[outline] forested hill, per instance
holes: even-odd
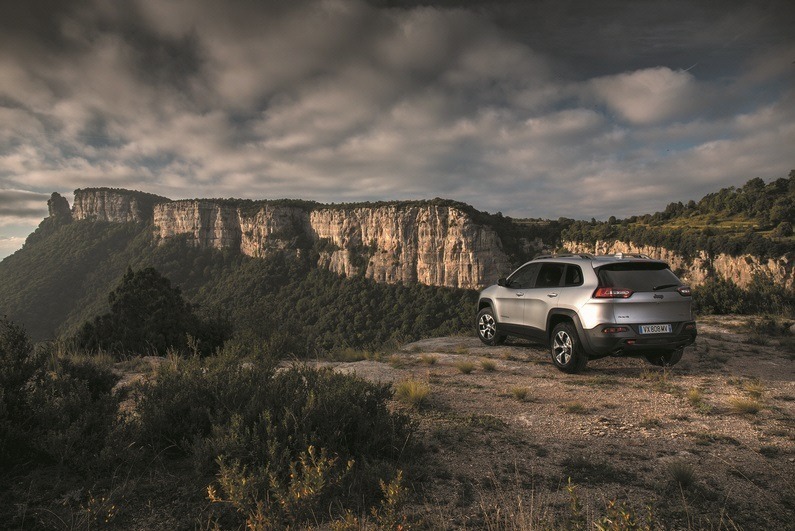
[[[741,188],[729,187],[707,195],[698,201],[670,203],[663,211],[619,220],[612,216],[607,222],[569,220],[562,232],[562,240],[592,244],[598,241],[620,241],[665,248],[690,259],[702,250],[713,256],[720,254],[738,256],[747,254],[764,259],[781,257],[795,251],[793,228],[795,224],[795,169],[786,177],[766,183],[760,178],[751,179]]]

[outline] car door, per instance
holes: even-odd
[[[525,296],[527,291],[533,284],[536,275],[540,267],[539,263],[530,263],[523,266],[512,274],[506,281],[504,286],[500,287],[497,292],[498,319],[500,323],[512,325],[524,325],[524,314]]]
[[[541,265],[532,288],[525,292],[524,301],[524,325],[541,331],[545,330],[549,311],[558,305],[558,298],[560,294],[560,288],[566,264],[551,262],[546,262]]]

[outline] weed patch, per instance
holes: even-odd
[[[460,361],[455,364],[455,367],[463,374],[469,374],[473,372],[475,368],[474,363],[467,361]]]
[[[430,393],[430,386],[426,383],[416,380],[409,379],[398,383],[395,387],[395,395],[397,399],[411,407],[420,408],[426,403]]]
[[[735,413],[740,414],[754,415],[760,412],[764,406],[756,400],[751,398],[735,397],[731,397],[728,402],[729,402],[730,410]]]
[[[483,359],[480,363],[482,369],[487,372],[492,372],[496,371],[496,364],[493,360]]]

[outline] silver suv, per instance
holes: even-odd
[[[478,304],[477,334],[486,345],[499,345],[510,335],[540,340],[550,345],[552,362],[562,371],[573,373],[583,370],[588,360],[609,356],[642,356],[650,363],[660,366],[674,365],[681,359],[684,347],[694,343],[697,332],[691,308],[691,289],[681,283],[666,262],[635,254],[621,254],[606,256],[580,254],[540,256],[521,266],[508,277],[481,291]]]

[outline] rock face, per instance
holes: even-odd
[[[220,249],[237,249],[248,256],[262,257],[273,251],[286,251],[300,252],[314,246],[320,253],[318,265],[343,275],[362,275],[380,282],[419,282],[424,284],[460,288],[478,288],[495,280],[508,269],[508,262],[497,235],[492,229],[474,223],[467,214],[453,207],[428,204],[416,205],[393,204],[375,207],[305,209],[289,206],[265,204],[256,209],[237,207],[230,203],[198,200],[163,203],[155,206],[153,216],[155,235],[161,242],[185,234],[195,246]]]
[[[170,201],[166,198],[141,192],[114,189],[101,188],[95,189],[76,190],[72,212],[73,219],[115,222],[136,222],[143,223],[151,221],[153,205],[162,202]]]
[[[321,254],[321,264],[341,274],[358,274],[364,269],[365,276],[381,282],[418,282],[430,285],[470,288],[476,288],[495,281],[500,274],[504,274],[509,266],[498,236],[491,228],[473,223],[467,214],[453,207],[436,205],[406,206],[398,204],[372,208],[356,208],[351,210],[321,209],[312,211],[309,217],[309,225],[314,239],[328,242],[333,249]],[[362,254],[368,260],[362,261]]]
[[[443,202],[380,203],[373,206],[326,206],[314,203],[220,200],[186,200],[176,201],[146,193],[102,188],[75,191],[75,202],[70,216],[76,220],[152,223],[155,238],[161,243],[180,236],[198,247],[235,250],[252,257],[264,257],[275,252],[299,254],[315,249],[319,266],[344,275],[362,275],[380,282],[417,282],[430,285],[476,289],[494,282],[512,269],[498,235],[490,226],[476,223],[465,210]],[[563,246],[571,252],[586,252],[598,254],[641,253],[668,261],[678,274],[695,287],[714,275],[732,280],[741,287],[747,287],[757,273],[768,274],[785,289],[795,289],[795,268],[792,255],[765,261],[750,255],[735,257],[726,255],[710,256],[701,251],[691,260],[663,248],[635,245],[618,241],[600,241],[593,245],[566,241]],[[68,203],[57,193],[48,202],[51,217],[68,218]],[[530,247],[543,247],[543,242],[530,242]]]
[[[791,256],[786,256],[774,259],[763,260],[751,255],[743,255],[738,257],[722,254],[711,257],[701,250],[694,258],[689,260],[684,257],[665,248],[649,246],[641,246],[619,241],[598,241],[594,244],[566,241],[563,245],[569,252],[578,253],[611,254],[618,253],[642,253],[654,258],[665,260],[682,279],[694,286],[702,284],[710,277],[715,275],[732,281],[740,287],[748,287],[756,274],[770,275],[774,282],[789,290],[795,288],[795,265]]]

